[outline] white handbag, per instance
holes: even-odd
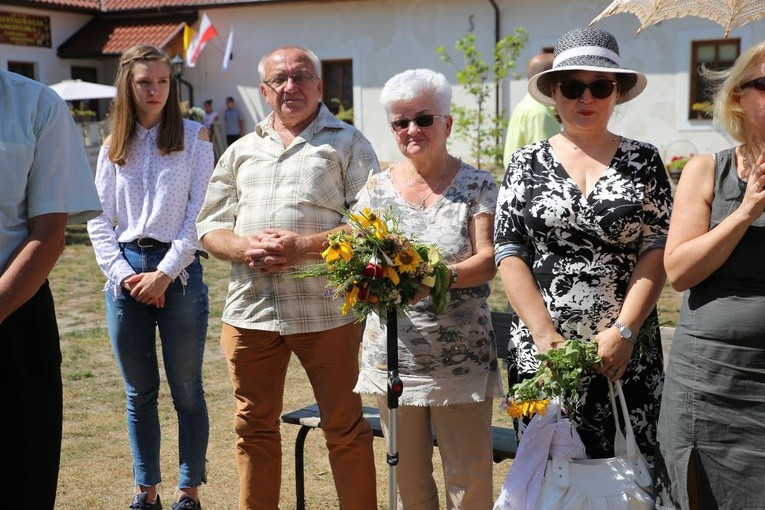
[[[620,382],[616,382],[616,388],[622,413],[625,418],[625,434],[621,431],[614,394],[613,384],[609,383],[610,396],[616,425],[615,450],[615,458],[566,460],[553,458],[548,460],[540,495],[537,504],[538,510],[652,510],[654,506],[652,479],[649,465],[637,446]]]

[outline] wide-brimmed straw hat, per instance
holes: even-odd
[[[617,100],[617,104],[626,102],[636,97],[644,90],[648,80],[644,74],[622,67],[620,61],[618,44],[614,36],[608,32],[597,28],[587,27],[572,30],[561,36],[556,43],[554,50],[555,59],[551,69],[537,74],[530,79],[528,85],[528,91],[533,98],[544,105],[551,106],[555,105],[551,95],[551,87],[555,85],[553,78],[555,74],[565,71],[586,71],[607,72],[626,75],[626,79],[619,80],[622,90]]]

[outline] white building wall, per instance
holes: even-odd
[[[93,67],[97,69],[99,80],[103,83],[110,83],[113,77],[103,74],[103,62],[99,60],[61,59],[57,57],[56,50],[59,46],[91,19],[91,15],[76,14],[57,11],[24,8],[15,5],[11,6],[0,5],[0,10],[50,17],[52,48],[0,44],[0,67],[7,70],[9,61],[20,61],[33,63],[35,67],[36,79],[49,85],[71,77],[71,66]]]
[[[257,62],[266,51],[282,44],[301,44],[314,50],[321,59],[353,59],[355,125],[370,139],[382,162],[401,158],[379,102],[379,91],[390,76],[408,68],[428,67],[444,73],[454,85],[454,102],[472,107],[472,98],[466,95],[456,81],[455,68],[439,61],[435,49],[443,44],[459,62],[454,42],[472,30],[485,60],[491,59],[494,42],[495,12],[491,0],[346,0],[342,1],[298,2],[215,8],[206,11],[219,34],[203,51],[196,67],[186,69],[182,78],[192,84],[197,107],[210,97],[219,112],[225,107],[225,96],[232,95],[246,114],[248,131],[271,111],[260,94]],[[722,39],[723,29],[713,22],[693,17],[665,21],[635,34],[639,22],[633,14],[618,14],[602,20],[595,25],[613,33],[620,43],[624,65],[648,74],[648,87],[640,97],[617,108],[611,126],[616,133],[654,143],[666,158],[678,153],[716,151],[734,143],[707,120],[689,121],[687,117],[691,40]],[[573,27],[585,26],[611,2],[606,0],[494,0],[500,11],[501,36],[525,26],[530,37],[516,67],[521,79],[508,81],[500,92],[501,107],[509,111],[525,94],[525,63],[543,47],[553,46],[559,35]],[[8,60],[35,61],[39,67],[39,80],[51,84],[69,77],[71,65],[97,66],[105,84],[113,80],[114,64],[110,62],[57,59],[54,49],[89,19],[87,15],[14,8],[26,12],[52,16],[53,49],[0,45],[0,65],[6,67]],[[765,19],[732,31],[729,37],[741,39],[742,50],[765,38]],[[226,73],[221,71],[224,43],[232,26],[234,31],[233,58]],[[452,138],[450,151],[470,161],[467,145]],[[493,110],[496,102],[492,96],[486,105]]]
[[[401,158],[389,130],[383,109],[379,104],[379,93],[386,80],[396,73],[410,68],[427,67],[443,72],[455,83],[454,69],[439,61],[435,49],[441,45],[454,46],[455,34],[466,35],[472,17],[480,46],[490,48],[493,43],[493,15],[489,3],[449,0],[406,2],[395,0],[374,1],[322,2],[322,5],[293,3],[263,6],[207,10],[208,15],[220,34],[219,38],[208,44],[195,68],[187,70],[183,77],[195,85],[195,99],[211,98],[216,109],[222,112],[226,95],[232,95],[249,114],[248,129],[270,112],[260,92],[257,65],[260,58],[266,51],[283,44],[295,44],[309,47],[322,59],[352,59],[353,67],[355,124],[372,142],[381,160],[390,161]],[[233,57],[227,72],[220,72],[225,41],[232,26],[234,31]],[[455,101],[465,102],[467,98],[455,87]],[[305,16],[296,16],[295,11],[306,8]],[[493,98],[488,106],[494,109]]]
[[[221,35],[205,49],[196,68],[188,70],[184,77],[195,85],[195,98],[213,98],[216,108],[222,109],[226,95],[233,94],[249,115],[248,130],[270,111],[260,95],[256,63],[267,50],[282,44],[292,43],[311,47],[321,59],[349,58],[353,60],[354,82],[355,123],[372,142],[382,162],[399,159],[400,155],[387,126],[385,115],[378,102],[380,88],[391,75],[409,68],[428,67],[444,73],[455,86],[454,102],[472,106],[472,98],[464,94],[456,79],[455,68],[439,61],[436,48],[444,44],[455,59],[459,57],[453,43],[473,29],[485,60],[491,58],[494,41],[494,9],[490,0],[420,0],[413,2],[395,0],[357,1],[298,3],[216,9],[206,11]],[[648,74],[649,82],[646,91],[636,99],[617,108],[612,123],[614,132],[655,144],[667,158],[678,153],[715,151],[734,143],[708,120],[688,121],[687,116],[691,40],[722,39],[723,29],[711,21],[693,17],[666,21],[636,34],[639,22],[632,14],[618,14],[602,20],[595,25],[611,32],[619,39],[624,65]],[[521,26],[528,30],[529,39],[516,67],[521,79],[509,81],[501,92],[501,106],[508,111],[524,96],[526,83],[525,62],[542,47],[553,46],[559,35],[572,28],[586,25],[608,5],[610,1],[496,0],[500,11],[501,37]],[[765,19],[732,31],[729,38],[741,38],[742,50],[765,37]],[[220,72],[224,41],[232,25],[234,29],[234,57],[227,72]],[[467,146],[453,138],[450,150],[469,160]],[[496,102],[492,96],[486,105],[493,110]]]

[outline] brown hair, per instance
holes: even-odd
[[[112,162],[122,165],[126,164],[127,149],[130,139],[135,135],[137,122],[137,114],[132,91],[133,64],[142,61],[158,61],[166,63],[169,69],[173,69],[169,57],[162,49],[148,45],[138,45],[130,48],[121,55],[115,83],[117,91],[113,104],[113,109],[110,119],[110,145],[108,155]],[[157,145],[162,155],[175,151],[184,151],[184,137],[183,118],[180,107],[177,84],[176,79],[171,79],[168,98],[163,110],[157,141]]]

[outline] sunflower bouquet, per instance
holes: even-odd
[[[538,414],[544,415],[551,399],[559,397],[563,409],[570,410],[580,397],[582,375],[602,362],[597,354],[597,343],[574,340],[567,340],[558,348],[552,349],[545,353],[539,353],[534,356],[540,361],[540,366],[533,376],[514,385],[506,397],[503,406],[511,417],[516,418]]]
[[[437,313],[443,313],[446,305],[446,297],[450,271],[443,262],[435,246],[423,244],[402,234],[391,210],[387,210],[379,214],[366,208],[359,212],[349,214],[350,231],[342,230],[328,235],[327,247],[321,254],[323,263],[305,266],[296,276],[324,276],[327,280],[327,286],[336,298],[343,297],[341,310],[344,315],[351,313],[363,321],[371,312],[376,312],[381,321],[385,321],[390,310],[402,311],[417,295],[423,294],[423,286],[430,288],[430,295]]]

